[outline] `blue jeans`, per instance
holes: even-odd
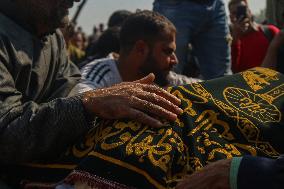
[[[171,21],[173,22],[177,29],[177,37],[176,41],[177,45],[177,49],[176,54],[179,60],[179,64],[174,68],[177,73],[186,73],[185,66],[186,68],[188,53],[188,43],[192,44],[194,51],[199,63],[200,72],[203,79],[210,79],[220,77],[226,75],[231,74],[231,63],[229,39],[230,39],[228,24],[223,0],[209,0],[208,3],[199,3],[189,0],[155,0],[153,10],[160,13],[165,16]]]

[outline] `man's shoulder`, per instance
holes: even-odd
[[[280,31],[279,28],[274,25],[269,24],[265,26],[274,34],[276,34]]]
[[[276,27],[276,26],[269,24],[267,25],[260,25],[260,31],[262,32],[269,42],[272,41],[273,37],[280,32],[279,28]]]
[[[203,80],[196,78],[194,78],[188,77],[184,75],[178,74],[172,71],[170,71],[168,76],[168,80],[171,86],[172,85],[182,85],[194,83],[198,82],[202,82]]]
[[[121,82],[121,78],[119,73],[117,67],[115,60],[111,58],[102,58],[104,59],[100,59],[94,60],[90,62],[81,69],[82,79],[89,84],[91,84],[94,88],[98,88],[107,87],[117,83]]]
[[[82,74],[84,72],[88,72],[96,70],[103,66],[104,67],[112,67],[117,65],[114,65],[115,61],[111,58],[103,58],[99,59],[89,60],[91,61],[81,68],[81,70]]]

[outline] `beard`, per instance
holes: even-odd
[[[69,12],[69,8],[73,7],[74,0],[62,0],[62,1],[56,11],[54,18],[54,27],[56,28],[61,27],[59,28],[63,28],[67,26],[68,26],[69,22],[69,16],[68,18]]]
[[[69,12],[68,10],[60,9],[59,9],[56,14],[55,14],[51,20],[52,22],[50,24],[52,27],[53,28],[55,29],[61,27],[59,28],[63,28],[67,26],[68,26],[69,22],[69,16],[68,18]]]
[[[67,27],[69,23],[69,19],[68,14],[69,16],[69,11],[68,9],[73,6],[73,0],[63,0],[59,5],[59,6],[54,9],[53,13],[49,14],[48,17],[49,17],[48,21],[51,29],[62,28]]]
[[[170,70],[170,68],[166,70],[162,70],[159,68],[158,67],[157,61],[155,59],[150,52],[149,54],[143,65],[140,70],[144,76],[148,75],[149,73],[153,73],[155,74],[155,78],[154,82],[161,87],[165,87],[169,85],[169,82],[167,78]]]

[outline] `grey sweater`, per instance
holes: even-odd
[[[86,119],[82,103],[79,97],[65,98],[73,87],[80,80],[80,74],[77,68],[72,64],[68,60],[64,41],[60,30],[48,35],[42,40],[33,35],[15,22],[0,12],[0,164],[12,164],[16,163],[29,162],[33,160],[54,158],[58,156],[65,148],[87,132],[90,127]]]

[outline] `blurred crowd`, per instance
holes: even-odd
[[[284,13],[276,13],[275,7],[280,5],[273,5],[273,1],[267,2],[267,12],[271,12],[261,23],[257,23],[254,18],[254,15],[250,8],[248,0],[231,0],[228,5],[229,11],[229,16],[226,15],[223,1],[216,1],[209,10],[201,6],[209,2],[206,1],[196,2],[187,1],[177,2],[170,0],[161,1],[156,0],[153,5],[153,10],[157,11],[166,16],[169,20],[173,22],[177,30],[176,42],[177,46],[176,53],[178,60],[178,64],[173,66],[173,70],[178,73],[187,76],[207,80],[242,71],[259,66],[269,67],[277,70],[283,73],[283,68],[279,62],[283,59],[281,55],[283,42],[282,31]],[[117,10],[110,16],[106,27],[102,22],[93,28],[93,33],[88,37],[82,28],[71,23],[67,28],[62,29],[68,49],[70,59],[80,68],[94,60],[107,57],[110,53],[114,53],[115,57],[119,55],[119,36],[120,28],[123,22],[132,12],[125,10]],[[171,10],[171,15],[169,15],[167,9]]]

